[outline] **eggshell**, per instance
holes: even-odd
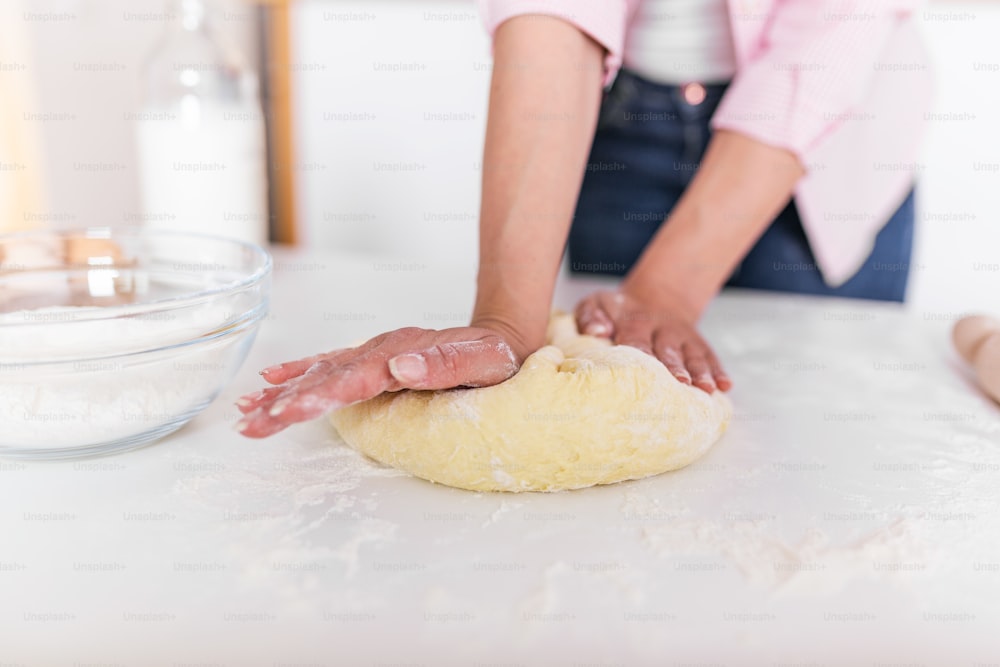
[[[122,251],[115,242],[108,239],[79,236],[70,236],[65,239],[65,255],[67,263],[74,265],[103,265],[120,263],[122,257]]]

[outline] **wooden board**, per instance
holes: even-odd
[[[261,3],[261,74],[263,103],[267,120],[270,203],[270,234],[272,242],[295,244],[299,237],[296,223],[295,184],[296,164],[293,125],[294,120],[292,83],[291,12],[289,0],[266,0]]]

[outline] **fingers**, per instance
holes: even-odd
[[[322,355],[315,355],[304,359],[281,363],[264,369],[259,374],[268,382],[272,384],[280,384],[286,381],[302,374],[317,361],[322,358]]]
[[[352,352],[356,348],[344,348],[329,352],[315,355],[302,359],[279,364],[263,369],[260,373],[263,378],[271,384],[281,384],[304,373],[315,363],[323,359],[332,359],[344,356],[347,352]]]
[[[440,389],[461,386],[483,386],[499,383],[513,375],[519,367],[517,357],[504,339],[483,329],[458,328],[439,332],[412,328],[399,330],[373,340],[361,347],[313,357],[268,369],[267,379],[289,376],[283,383],[240,398],[238,406],[244,415],[236,429],[248,437],[265,437],[278,432],[294,423],[314,419],[337,408],[372,398],[384,392],[405,389]]]
[[[704,348],[705,358],[716,387],[723,392],[728,391],[732,388],[733,384],[730,378],[723,368],[721,363],[710,346],[705,343]]]
[[[580,332],[587,335],[603,337],[610,337],[614,335],[614,322],[605,311],[596,295],[592,295],[579,303],[575,311],[575,315]]]
[[[254,393],[248,394],[241,397],[236,401],[236,405],[242,414],[249,414],[265,403],[271,403],[284,389],[284,387],[269,387]]]
[[[286,423],[268,416],[266,407],[261,407],[246,415],[237,423],[236,428],[238,432],[247,437],[254,438],[264,438],[279,432],[291,425],[290,423]]]
[[[616,344],[632,346],[656,357],[678,381],[694,386],[708,393],[718,390],[727,391],[732,387],[732,381],[724,371],[718,359],[710,347],[700,336],[691,320],[678,311],[650,308],[620,292],[603,291],[592,295],[579,302],[575,314],[582,333],[610,337]]]
[[[680,351],[670,343],[664,346],[657,346],[657,351],[655,355],[678,380],[684,384],[692,384],[692,377],[685,365],[683,357]]]
[[[315,363],[305,373],[282,386],[278,395],[270,394],[267,400],[260,401],[255,409],[244,417],[236,428],[247,437],[265,437],[281,430],[292,424],[317,418],[339,407],[371,398],[393,387],[395,383],[388,372],[384,356],[374,352],[369,352],[344,363],[325,359]]]
[[[685,365],[691,377],[692,384],[708,393],[716,391],[716,385],[706,354],[705,346],[696,342],[685,342],[682,347]]]
[[[694,384],[710,393],[716,390],[729,391],[733,385],[732,381],[723,368],[721,363],[710,346],[698,336],[696,339],[685,344],[684,348],[685,356],[685,362],[694,379]]]
[[[317,381],[294,389],[274,402],[269,411],[269,416],[292,422],[304,421],[318,417],[336,408],[372,398],[385,391],[398,388],[388,371],[384,356],[373,352],[361,357],[338,365],[325,361],[319,363],[315,369],[317,373]]]
[[[476,341],[443,342],[419,352],[402,354],[388,359],[388,369],[393,378],[404,388],[427,390],[465,386],[476,387],[497,384],[511,377],[517,370],[518,366],[516,358],[509,345],[498,336],[488,336]]]
[[[288,387],[280,386],[303,375],[320,360],[335,360],[345,358],[349,353],[354,352],[354,348],[346,348],[341,350],[315,355],[302,359],[280,364],[264,369],[261,373],[265,380],[272,384],[279,386],[267,388],[241,397],[236,401],[237,408],[244,414],[249,414],[265,403],[271,404]]]
[[[709,393],[713,392],[717,389],[727,392],[732,386],[732,382],[722,368],[721,364],[711,348],[696,332],[685,333],[674,329],[660,329],[655,336],[655,345],[656,355],[678,380],[686,384],[691,384]]]

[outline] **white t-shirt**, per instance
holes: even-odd
[[[716,83],[729,81],[737,71],[728,12],[727,0],[643,0],[627,32],[624,54],[625,66],[640,75],[653,81],[666,84],[680,84],[689,82]]]

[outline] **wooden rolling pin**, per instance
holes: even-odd
[[[992,398],[1000,404],[1000,320],[986,315],[974,315],[963,318],[956,323],[952,332],[952,339],[957,351],[964,360],[972,365],[979,385]]]

